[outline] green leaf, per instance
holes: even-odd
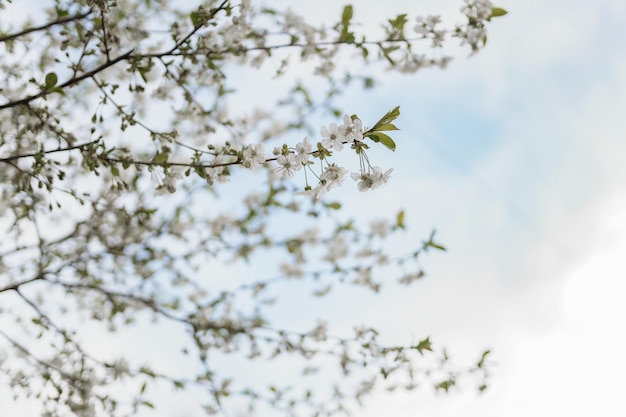
[[[401,130],[395,126],[395,125],[391,123],[386,123],[388,124],[384,124],[376,128],[376,131],[384,131]]]
[[[169,158],[169,153],[167,152],[163,152],[161,153],[157,153],[153,159],[153,162],[157,164],[163,164],[167,162]]]
[[[190,13],[190,18],[195,29],[203,25],[203,20],[202,15],[198,12],[196,11],[194,11]]]
[[[53,89],[56,85],[58,81],[58,78],[56,74],[57,73],[51,72],[45,75],[45,87],[48,91],[49,90]]]
[[[455,381],[451,379],[440,382],[440,383],[435,385],[435,388],[438,390],[443,390],[447,393],[449,390],[449,388],[455,385]]]
[[[341,25],[340,42],[353,43],[355,39],[354,33],[349,31],[350,21],[353,16],[353,9],[351,5],[346,5],[343,10],[342,14]]]
[[[509,13],[504,9],[497,7],[493,7],[491,17],[500,17],[505,15]]]
[[[119,177],[120,173],[118,167],[114,165],[111,165],[110,169],[113,176],[115,177]]]
[[[405,228],[405,224],[404,222],[405,218],[405,214],[404,210],[402,210],[397,214],[396,219],[396,223],[397,227],[404,229]]]
[[[57,93],[62,94],[60,95],[65,95],[65,90],[59,87],[55,87],[51,89],[50,92]]]
[[[406,14],[400,14],[394,19],[388,19],[389,25],[390,23],[391,28],[388,32],[389,37],[394,39],[401,38],[405,37],[404,33],[405,25],[408,21]]]
[[[433,230],[430,237],[428,241],[424,242],[424,245],[425,249],[432,247],[432,248],[444,251],[448,250],[444,247],[444,246],[438,243],[434,242],[434,236],[436,231],[434,230]]]
[[[59,19],[69,16],[69,11],[58,7],[56,7],[57,17]]]
[[[477,364],[477,365],[478,368],[482,368],[484,365],[485,360],[488,354],[489,355],[491,353],[490,350],[486,350],[482,355],[481,358]]]
[[[367,136],[375,142],[379,142],[383,144],[384,146],[393,151],[395,151],[396,147],[396,145],[392,138],[385,134],[380,132],[374,132],[376,133],[371,133],[367,135]]]
[[[190,18],[194,28],[198,28],[202,26],[206,25],[209,19],[205,12],[199,11],[194,11],[190,13],[189,14],[189,18]]]
[[[342,15],[342,20],[341,22],[344,29],[347,29],[353,16],[353,9],[352,5],[346,5],[343,10]]]
[[[400,14],[394,19],[388,19],[388,21],[391,25],[391,26],[399,31],[403,31],[405,25],[408,21],[407,16],[407,14]]]
[[[380,130],[380,127],[389,124],[399,117],[400,113],[400,108],[401,107],[397,106],[395,108],[388,112],[375,124],[373,128],[369,130],[374,131]]]
[[[443,246],[439,244],[433,242],[429,242],[429,246],[436,249],[443,251],[444,251],[448,250]]]
[[[333,202],[326,204],[326,207],[335,210],[337,210],[341,208],[341,203],[337,202]]]
[[[381,140],[381,142],[384,146],[392,151],[395,151],[396,147],[396,145],[392,138],[384,134],[380,133],[378,134],[381,135],[382,135]]]
[[[151,369],[145,366],[144,366],[139,369],[140,374],[141,373],[147,375],[151,377],[155,377],[157,375]]]
[[[137,71],[141,77],[143,81],[147,83],[147,79],[146,75],[147,69],[144,67],[139,67],[138,66]]]
[[[427,338],[419,342],[414,348],[415,349],[421,354],[419,355],[423,355],[423,351],[433,351],[432,349],[432,345],[429,339],[429,337],[427,337]]]
[[[144,401],[141,401],[142,404],[152,409],[156,408],[155,407],[151,402],[143,400]]]

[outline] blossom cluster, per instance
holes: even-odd
[[[212,148],[215,152],[210,165],[204,167],[204,177],[209,185],[227,180],[229,173],[227,165],[239,164],[248,169],[255,169],[274,160],[279,166],[272,171],[284,178],[293,178],[296,172],[304,169],[306,185],[300,194],[309,196],[316,200],[331,189],[342,186],[349,171],[345,168],[328,161],[334,151],[342,151],[345,145],[349,145],[359,155],[360,167],[359,172],[352,172],[350,176],[357,184],[358,190],[362,192],[379,188],[387,182],[393,169],[389,169],[383,173],[380,167],[371,165],[365,152],[368,146],[363,143],[365,133],[362,121],[355,116],[344,115],[342,124],[338,125],[334,122],[320,128],[321,140],[314,144],[308,136],[291,148],[286,144],[276,147],[272,150],[273,158],[266,155],[265,143],[246,145],[238,151],[232,150],[229,143],[218,149]],[[164,169],[164,176],[162,180],[157,179],[158,184],[156,196],[176,192],[176,182],[184,177],[179,169],[169,167]],[[315,164],[313,159],[320,159],[320,169],[317,173],[313,168]],[[307,171],[317,179],[317,184],[311,185]],[[234,162],[233,157],[237,158]]]
[[[455,30],[453,36],[461,39],[461,45],[467,44],[470,45],[473,51],[477,51],[484,44],[486,37],[486,33],[485,22],[494,16],[494,10],[500,10],[501,14],[507,14],[503,9],[494,8],[493,3],[488,0],[464,0],[465,4],[461,7],[461,11],[468,19],[469,23],[466,25],[458,25]],[[443,46],[447,31],[438,27],[442,22],[441,16],[429,15],[425,17],[418,16],[416,25],[413,30],[424,38],[430,38],[432,41],[432,47],[439,48]],[[412,65],[404,65],[404,72],[411,72],[422,67],[432,65],[438,65],[444,69],[450,59],[440,61],[428,60],[424,56],[414,55],[411,58]]]
[[[343,124],[339,125],[333,122],[328,126],[324,126],[320,128],[321,141],[317,142],[315,152],[309,137],[305,137],[302,142],[297,143],[293,149],[286,146],[274,148],[273,152],[279,167],[274,171],[286,178],[292,178],[296,172],[302,169],[308,170],[318,179],[317,184],[313,186],[309,184],[307,175],[305,190],[301,194],[310,196],[317,200],[321,195],[334,188],[342,185],[348,173],[347,169],[336,164],[328,162],[328,158],[332,155],[332,151],[342,151],[346,144],[351,146],[360,157],[361,167],[360,171],[351,173],[351,177],[358,182],[358,189],[363,192],[372,189],[376,189],[388,181],[392,168],[383,174],[381,168],[371,166],[365,154],[366,145],[363,145],[364,134],[362,121],[354,116],[344,115]],[[321,166],[321,172],[317,173],[311,168],[314,164],[312,158],[320,159]]]
[[[467,44],[470,45],[473,51],[477,51],[480,47],[484,45],[486,40],[486,33],[485,22],[489,20],[493,15],[494,9],[492,2],[488,0],[465,0],[465,4],[460,11],[470,20],[467,26],[456,26],[455,36],[461,39],[461,45]]]
[[[345,145],[350,145],[356,152],[360,160],[360,171],[351,173],[351,178],[357,182],[358,190],[362,192],[372,189],[376,189],[388,182],[392,168],[383,173],[380,167],[371,165],[365,151],[369,147],[363,143],[364,138],[363,123],[355,116],[344,115],[343,124],[339,125],[333,122],[328,126],[322,126],[320,130],[321,139],[314,147],[308,135],[293,147],[284,144],[280,147],[275,147],[272,152],[274,158],[267,158],[264,143],[246,145],[239,151],[233,153],[228,144],[217,151],[210,165],[204,168],[204,176],[209,185],[213,185],[215,181],[222,182],[227,180],[228,172],[225,168],[226,165],[239,164],[248,169],[254,169],[274,160],[279,165],[273,172],[284,178],[291,178],[300,170],[305,170],[306,186],[301,194],[311,196],[316,200],[323,194],[332,189],[342,185],[348,173],[347,169],[329,161],[333,151],[342,151]],[[176,192],[176,182],[184,177],[178,168],[165,168],[164,177],[157,188],[157,195]],[[308,170],[317,180],[317,184],[313,186],[309,184],[309,178],[306,174]],[[313,167],[314,163],[312,159],[320,159],[320,172],[316,173]],[[237,161],[228,161],[228,157],[237,156]]]

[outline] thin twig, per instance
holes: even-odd
[[[77,20],[79,20],[86,17],[92,13],[91,10],[85,13],[69,17],[46,23],[46,24],[25,29],[19,32],[4,36],[0,36],[0,42],[5,42],[25,35],[34,32],[47,29],[51,27],[56,25],[68,23]]]
[[[116,64],[121,61],[131,58],[134,50],[132,49],[112,60],[109,60],[101,65],[77,77],[72,78],[60,85],[54,88],[62,89],[77,84],[87,78],[89,78],[102,71]],[[27,104],[34,100],[43,97],[51,92],[48,90],[44,90],[38,93],[19,100],[13,101],[0,105],[0,110]]]
[[[59,148],[51,150],[44,150],[43,153],[46,154],[69,151],[82,148],[96,143],[100,140],[95,140],[83,143],[63,148]],[[4,158],[0,158],[0,162],[7,162],[12,161],[18,159],[37,156],[41,152],[34,152],[32,153],[16,155]]]

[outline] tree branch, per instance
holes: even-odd
[[[51,150],[44,150],[43,153],[46,154],[61,152],[82,148],[86,146],[94,144],[98,142],[98,140],[94,140],[92,141],[83,143],[64,148],[59,148]],[[39,154],[41,152],[34,152],[32,153],[16,155],[4,158],[0,158],[0,162],[7,162],[12,161],[18,159],[29,157],[33,157]]]
[[[92,13],[91,9],[89,12],[81,14],[60,19],[38,26],[33,27],[25,29],[19,32],[3,36],[0,36],[0,42],[6,42],[11,40],[25,35],[34,32],[47,29],[53,26],[71,22],[77,20],[79,20],[86,17]]]
[[[202,26],[197,26],[189,33],[182,39],[175,44],[166,54],[167,55],[172,53],[181,46],[197,32]],[[215,15],[225,7],[229,0],[224,0],[218,7],[213,10],[209,19],[208,20],[212,19]]]
[[[129,59],[134,51],[133,48],[125,53],[111,60],[108,60],[101,65],[77,77],[74,77],[62,84],[55,87],[61,89],[77,84],[85,79],[92,77],[96,74],[116,64],[121,61]],[[33,95],[29,96],[19,100],[13,101],[0,105],[0,110],[27,104],[34,100],[45,96],[51,92],[49,90],[45,90]]]
[[[43,275],[39,274],[38,275],[32,278],[22,281],[14,283],[4,287],[0,288],[0,293],[6,292],[9,291],[18,291],[21,286],[40,280],[44,279]]]

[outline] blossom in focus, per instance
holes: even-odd
[[[344,115],[344,124],[342,125],[340,130],[342,130],[344,134],[346,140],[350,143],[363,140],[363,126],[361,120],[357,118],[353,119],[348,115]]]
[[[309,159],[310,155],[312,151],[312,145],[308,136],[306,136],[303,141],[298,143],[295,148],[296,150],[296,162],[299,164],[305,164]]]
[[[328,190],[338,186],[341,186],[345,177],[347,173],[346,169],[335,164],[331,164],[326,167],[323,173],[321,174],[320,179]]]
[[[277,158],[277,163],[281,166],[274,171],[281,173],[284,178],[292,178],[295,172],[300,169],[302,165],[297,163],[296,156],[291,153],[284,155],[279,155]]]
[[[371,171],[367,171],[367,172],[363,170],[358,173],[352,173],[351,176],[354,180],[358,182],[358,190],[362,192],[366,191],[370,189],[374,189],[378,188],[388,182],[391,173],[394,169],[390,169],[383,173],[380,167],[374,167]]]
[[[257,145],[249,145],[244,148],[243,153],[243,158],[242,165],[246,168],[252,169],[266,162],[265,155],[265,149],[264,144],[259,144]]]
[[[343,129],[340,129],[335,123],[331,123],[328,128],[324,126],[320,129],[320,135],[324,138],[321,143],[324,148],[329,149],[334,149],[340,152],[343,148],[343,143],[346,138]]]

